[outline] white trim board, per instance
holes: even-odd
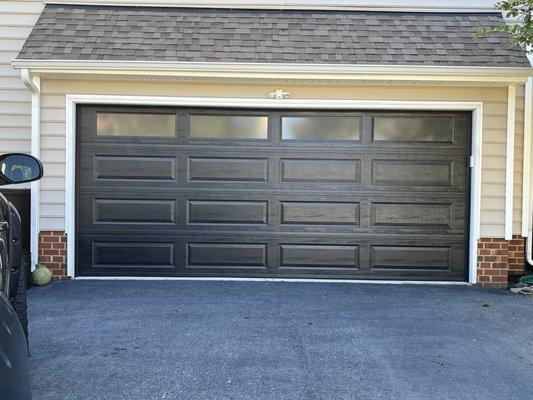
[[[205,62],[196,62],[105,60],[48,60],[14,59],[11,63],[14,68],[27,68],[35,75],[58,75],[66,77],[87,76],[96,76],[105,78],[116,77],[151,77],[181,79],[204,79],[275,80],[347,81],[374,81],[409,82],[413,81],[438,83],[443,82],[474,84],[518,85],[526,82],[528,77],[533,76],[533,67],[486,67],[419,65],[372,65],[330,64],[255,63]]]
[[[66,103],[66,226],[65,230],[67,234],[67,275],[75,278],[75,184],[76,104],[83,104],[185,106],[238,108],[259,108],[270,109],[275,108],[296,109],[300,108],[313,109],[334,109],[397,110],[472,111],[472,167],[470,191],[470,224],[469,247],[469,283],[477,283],[477,246],[480,229],[481,171],[482,116],[483,112],[483,102],[417,101],[356,100],[300,99],[288,99],[282,100],[258,98],[222,98],[134,96],[66,94]]]

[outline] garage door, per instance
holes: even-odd
[[[245,110],[79,106],[78,111],[77,160],[76,265],[77,275],[301,277],[322,278],[425,279],[464,280],[467,262],[469,169],[468,164],[470,115],[466,113],[345,112],[277,110]]]

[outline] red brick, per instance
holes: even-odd
[[[484,271],[484,275],[489,276],[498,276],[502,275],[502,270],[498,269],[492,269],[490,270],[486,270]]]
[[[52,271],[54,278],[61,278],[66,276],[66,258],[67,254],[66,243],[66,237],[63,231],[41,231],[39,235],[39,262],[48,267]]]
[[[44,255],[59,255],[59,250],[56,250],[50,249],[48,250],[43,250],[42,253]]]
[[[43,242],[59,242],[60,240],[60,238],[56,236],[46,236],[44,237],[43,238]]]
[[[483,286],[506,288],[508,283],[508,277],[509,273],[520,276],[524,273],[524,245],[525,243],[524,238],[519,235],[514,235],[512,240],[506,240],[502,238],[481,238],[478,243],[478,283]]]

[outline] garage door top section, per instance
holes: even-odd
[[[469,115],[465,113],[286,111],[84,106],[78,108],[77,249],[77,273],[82,275],[263,276],[426,279],[464,279],[467,250]]]

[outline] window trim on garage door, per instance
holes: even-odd
[[[76,143],[76,105],[81,104],[168,106],[243,108],[331,110],[393,110],[426,111],[472,111],[471,148],[471,166],[469,240],[469,283],[477,283],[477,243],[479,238],[480,224],[481,176],[482,154],[481,150],[482,134],[483,102],[421,101],[358,100],[304,99],[293,99],[229,98],[173,97],[106,95],[88,95],[66,94],[66,225],[65,229],[67,236],[67,276],[75,277],[75,215]]]

